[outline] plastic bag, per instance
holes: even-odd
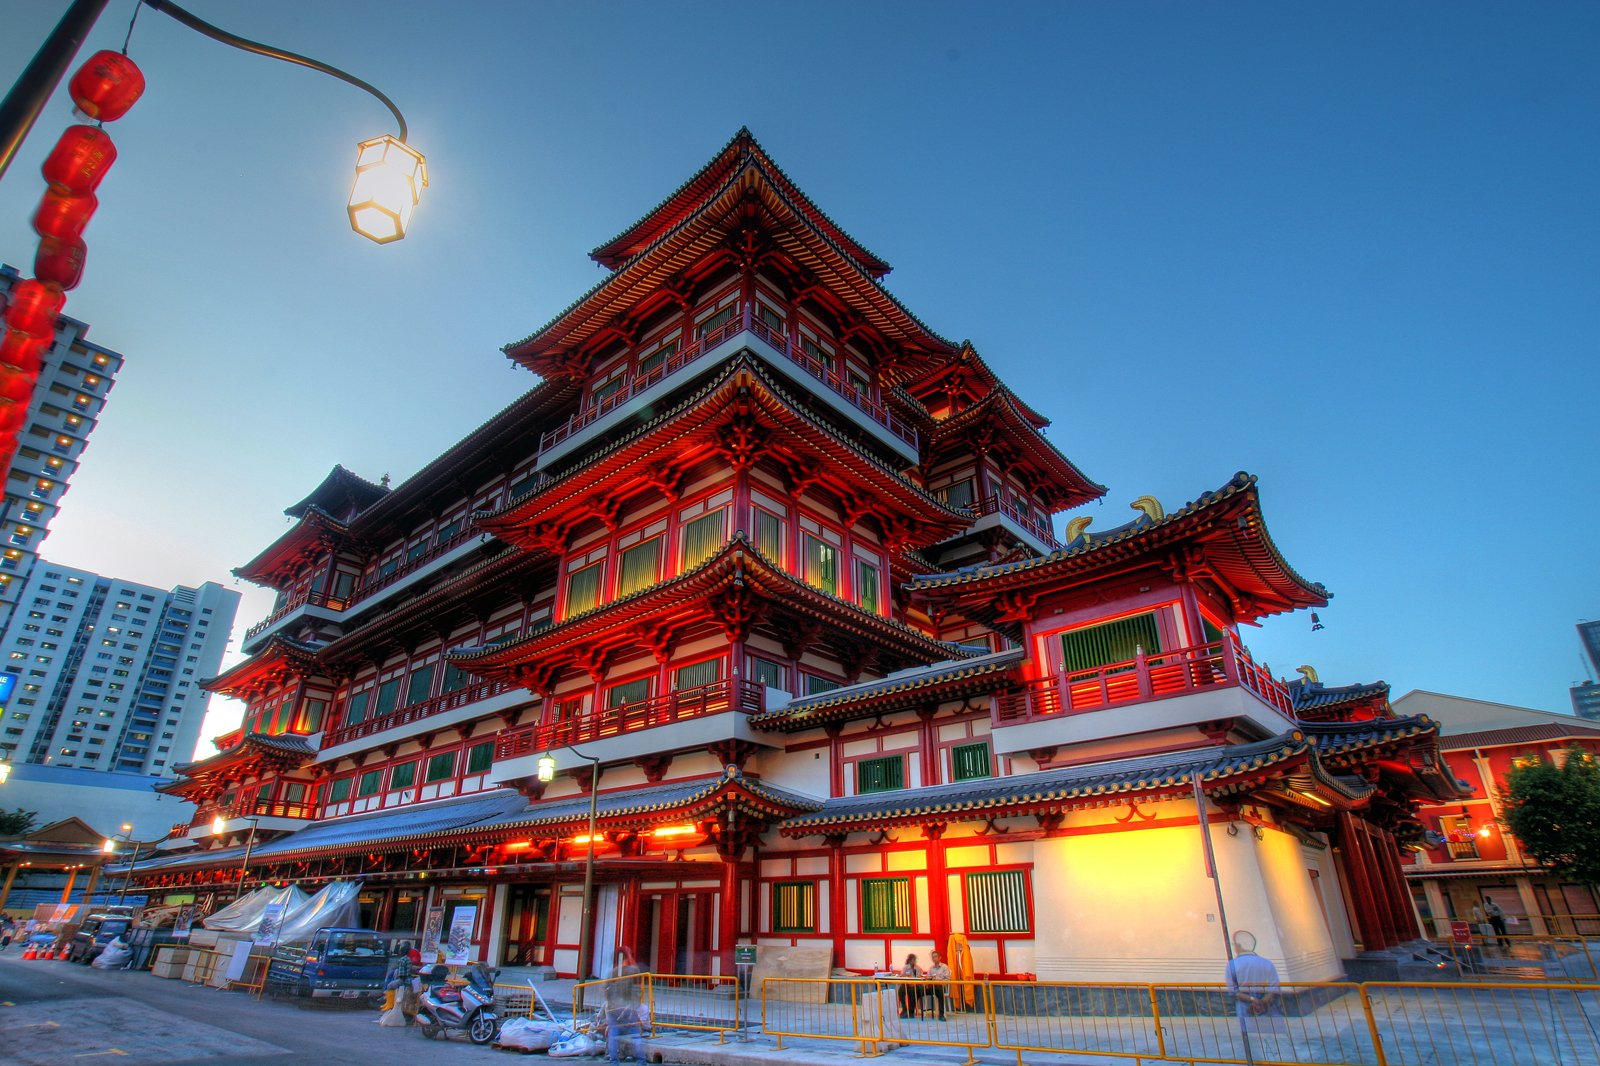
[[[503,1024],[496,1042],[498,1046],[525,1050],[540,1051],[549,1050],[559,1039],[571,1039],[574,1035],[559,1023],[529,1018],[513,1018]]]
[[[548,1050],[549,1057],[556,1058],[594,1056],[605,1052],[605,1044],[587,1032],[568,1036],[564,1032],[562,1038],[552,1043]]]
[[[131,949],[125,941],[119,937],[110,941],[96,958],[91,963],[92,967],[103,969],[122,969],[128,965],[132,954]]]

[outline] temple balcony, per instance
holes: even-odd
[[[246,654],[253,654],[273,633],[306,617],[337,622],[352,601],[347,597],[343,598],[331,596],[324,592],[316,591],[296,596],[277,608],[266,618],[247,629],[241,643],[241,650]]]
[[[192,823],[184,827],[183,835],[195,841],[208,839],[214,835],[213,822],[219,815],[223,820],[223,834],[248,830],[254,818],[258,833],[276,831],[290,832],[303,828],[318,815],[318,808],[310,803],[260,800],[248,805],[235,804],[225,807],[212,805],[199,807]],[[174,826],[174,835],[178,835],[179,826]]]
[[[365,610],[376,603],[374,599],[409,587],[435,571],[447,568],[460,558],[470,553],[470,549],[486,543],[492,538],[471,528],[464,528],[447,540],[433,546],[415,558],[405,560],[394,570],[385,574],[375,574],[355,586],[348,600],[348,610]]]
[[[1151,655],[1080,671],[1065,672],[1029,681],[1021,688],[995,698],[993,735],[996,753],[1013,754],[1124,735],[1156,731],[1226,719],[1247,719],[1272,736],[1295,726],[1296,722],[1288,689],[1254,661],[1234,638]]]
[[[1049,519],[1037,519],[1020,510],[1007,501],[995,496],[986,496],[965,508],[978,519],[972,527],[959,536],[967,537],[992,527],[1002,528],[1041,554],[1048,554],[1063,547],[1054,535]]]
[[[545,720],[502,732],[496,743],[491,779],[499,783],[537,776],[537,758],[546,751],[555,756],[560,770],[589,764],[564,749],[580,744],[584,754],[608,763],[685,750],[700,750],[717,741],[739,740],[768,745],[772,740],[760,738],[748,724],[748,718],[765,710],[766,687],[747,678],[735,682],[726,680],[619,706],[600,708],[558,721]]]
[[[833,410],[910,465],[920,461],[918,432],[883,405],[853,387],[848,380],[791,344],[787,337],[757,320],[747,308],[744,314],[708,332],[647,373],[630,380],[624,387],[579,411],[564,424],[542,435],[537,466],[544,470],[573,455],[621,423],[646,411],[696,372],[708,369],[748,348]]]
[[[382,733],[382,742],[388,744],[495,713],[508,712],[531,699],[526,689],[503,681],[484,681],[376,716],[353,724],[327,729],[316,762],[325,763],[371,747],[373,743],[367,739]]]

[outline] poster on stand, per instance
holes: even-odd
[[[275,944],[278,939],[283,917],[284,904],[280,901],[267,904],[262,914],[260,922],[252,937],[252,941],[257,944]]]
[[[421,952],[424,963],[432,963],[436,961],[440,945],[443,921],[443,906],[435,905],[428,910],[422,939]]]
[[[453,913],[447,935],[447,941],[444,949],[445,957],[444,962],[448,965],[465,965],[472,961],[470,956],[472,935],[478,910],[477,906],[458,906]]]
[[[173,935],[174,939],[187,939],[191,932],[195,917],[195,907],[192,903],[181,907],[175,917]]]

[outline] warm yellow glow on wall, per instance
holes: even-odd
[[[651,835],[656,838],[661,839],[700,834],[699,828],[692,825],[676,825],[674,826],[665,826],[654,829]]]

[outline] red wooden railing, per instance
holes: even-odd
[[[427,699],[357,723],[329,730],[323,741],[323,748],[329,747],[423,719],[494,696],[516,687],[508,682],[486,681]]]
[[[348,598],[337,598],[320,591],[300,593],[278,608],[265,619],[246,630],[244,640],[248,641],[288,615],[292,612],[308,605],[322,607],[337,611],[343,611],[352,601]]]
[[[1232,639],[1150,655],[1094,668],[1036,679],[998,697],[994,708],[997,723],[1012,724],[1054,715],[1081,713],[1115,705],[1163,699],[1217,687],[1244,687],[1288,717],[1293,717],[1292,703],[1286,687],[1255,663],[1239,643]]]
[[[566,424],[542,435],[540,452],[553,447],[641,392],[670,376],[738,333],[751,332],[906,443],[916,447],[919,439],[915,429],[868,395],[864,395],[845,378],[802,351],[791,347],[787,336],[757,320],[748,309],[741,316],[733,318],[683,346],[661,365],[632,379],[617,391],[589,405],[571,417]]]
[[[542,721],[503,732],[496,743],[495,760],[505,760],[728,711],[756,714],[764,710],[764,686],[747,678],[737,682],[721,681],[615,707],[598,708],[560,721]]]
[[[209,827],[215,818],[220,816],[226,820],[251,817],[274,817],[298,819],[315,819],[320,811],[317,805],[309,803],[266,800],[259,800],[249,804],[236,804],[229,806],[208,806],[199,808],[192,822],[175,824],[168,835],[175,836],[185,836],[196,826]]]
[[[998,512],[1008,518],[1054,550],[1062,546],[1054,535],[1049,522],[1037,520],[1007,501],[995,496],[986,496],[966,507],[975,518]]]

